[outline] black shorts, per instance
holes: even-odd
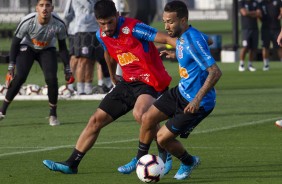
[[[269,49],[270,48],[270,44],[272,41],[273,48],[277,49],[278,47],[279,49],[279,46],[276,41],[278,36],[280,32],[280,29],[262,29],[261,32],[261,39],[262,47],[265,48]]]
[[[258,30],[253,30],[245,29],[247,30],[242,30],[242,47],[248,48],[251,49],[257,49],[258,45],[259,34]]]
[[[77,57],[85,57],[89,59],[94,60],[95,58],[95,51],[96,45],[98,41],[96,37],[96,32],[79,32],[74,35],[73,44],[73,55],[75,55]]]
[[[158,109],[165,114],[170,118],[165,124],[168,129],[174,134],[176,135],[180,135],[181,138],[187,138],[194,128],[206,117],[211,113],[213,109],[208,111],[207,111],[202,107],[200,107],[197,113],[188,113],[184,114],[184,109],[188,104],[189,102],[185,99],[183,98],[178,89],[178,86],[175,87],[165,92],[153,105]]]
[[[134,82],[128,83],[124,81],[122,81],[117,84],[105,97],[101,102],[99,106],[100,110],[101,109],[110,115],[114,120],[120,117],[128,112],[133,109],[133,108],[138,97],[143,94],[148,94],[155,98],[159,97],[159,92],[156,91],[153,87],[141,82]]]

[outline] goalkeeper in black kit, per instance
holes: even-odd
[[[44,75],[45,81],[48,86],[48,96],[50,109],[49,118],[49,125],[54,126],[59,125],[60,123],[57,118],[58,86],[58,80],[57,76],[58,66],[56,54],[56,39],[58,39],[59,50],[60,56],[64,64],[65,80],[66,78],[67,83],[73,83],[74,81],[69,65],[69,53],[66,45],[67,31],[64,22],[57,16],[53,12],[54,7],[52,4],[52,0],[37,0],[36,11],[23,17],[16,30],[12,42],[10,52],[10,60],[8,68],[8,73],[6,77],[6,83],[8,90],[0,110],[0,120],[5,118],[7,109],[9,105],[18,93],[21,87],[25,82],[35,60],[39,63]]]

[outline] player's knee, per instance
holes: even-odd
[[[137,121],[140,125],[142,121],[142,117],[144,113],[135,109],[133,111],[133,115],[136,121]]]
[[[167,139],[166,141],[164,134],[160,131],[158,131],[157,134],[157,142],[162,148],[166,148],[167,143]]]
[[[95,114],[91,116],[88,123],[87,128],[91,130],[93,133],[97,133],[101,131],[99,130],[101,130],[103,126],[102,125],[102,121],[99,121],[99,119]]]
[[[142,117],[142,127],[146,129],[150,129],[154,127],[155,127],[155,126],[150,116],[146,113],[144,113]]]

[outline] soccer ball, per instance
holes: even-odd
[[[8,89],[7,89],[6,85],[0,85],[0,95],[6,95]]]
[[[141,181],[146,183],[153,182],[158,182],[164,175],[164,163],[160,157],[155,155],[154,155],[149,154],[145,155],[138,160],[137,165],[136,172],[138,177]]]
[[[59,91],[58,89],[59,93],[59,95],[61,95],[67,97],[71,97],[74,92],[73,90],[68,87],[68,85],[61,85],[63,86],[59,87]]]
[[[26,86],[21,86],[20,91],[19,89],[18,95],[25,95],[26,93]]]
[[[39,85],[33,84],[28,84],[26,88],[26,95],[32,95],[30,96],[37,95],[39,94],[41,89]]]
[[[48,87],[49,86],[45,85],[41,88],[41,90],[40,94],[44,95],[48,95]]]

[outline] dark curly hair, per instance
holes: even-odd
[[[94,11],[96,19],[103,19],[108,18],[114,16],[116,16],[117,10],[115,6],[115,3],[113,1],[109,0],[101,0],[97,2],[94,7]]]
[[[185,3],[181,1],[173,1],[168,3],[167,3],[164,8],[164,11],[167,12],[176,12],[178,18],[182,18],[186,17],[188,20],[189,14],[187,7]]]

